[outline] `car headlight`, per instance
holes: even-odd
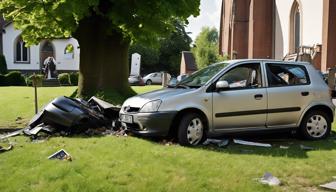
[[[143,113],[150,112],[154,112],[158,111],[159,108],[162,101],[160,100],[153,100],[155,101],[151,101],[147,103],[144,105],[143,106],[140,110],[140,112],[145,112]]]

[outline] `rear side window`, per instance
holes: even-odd
[[[268,83],[270,87],[280,86],[284,86],[303,85],[310,84],[308,73],[305,67],[300,65],[282,64],[267,64],[267,73]]]

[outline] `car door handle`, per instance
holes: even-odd
[[[263,97],[263,95],[261,94],[258,94],[254,95],[254,98],[257,100],[261,100]]]
[[[304,96],[308,96],[309,94],[309,92],[301,92],[301,95]]]

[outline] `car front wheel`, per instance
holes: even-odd
[[[146,85],[151,85],[152,83],[152,81],[151,80],[147,80],[146,83]]]
[[[302,136],[306,139],[311,140],[316,140],[325,138],[330,134],[331,128],[331,120],[327,114],[325,112],[321,111],[312,111],[307,114],[306,115],[303,120],[300,127]]]
[[[205,129],[205,125],[203,120],[202,122],[202,118],[199,114],[195,113],[190,113],[192,114],[186,114],[186,115],[182,117],[179,127],[178,132],[178,140],[180,145],[187,146],[195,146],[199,144],[203,141],[205,137],[204,131]]]

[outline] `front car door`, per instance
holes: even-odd
[[[160,79],[161,79],[160,75],[162,74],[158,73],[155,73],[153,77],[153,83],[158,84],[160,83]]]
[[[222,91],[213,91],[213,127],[215,131],[228,131],[232,129],[236,130],[240,128],[242,129],[249,128],[265,128],[267,112],[267,96],[266,89],[264,85],[263,74],[260,62],[252,62],[250,63],[244,63],[233,67],[221,76],[217,81],[221,81],[224,80],[228,82],[230,88]]]
[[[295,126],[303,111],[307,106],[313,99],[313,95],[310,91],[310,79],[307,70],[304,65],[289,64],[279,63],[274,62],[272,63],[266,63],[267,80],[268,86],[267,90],[268,98],[268,108],[267,123],[267,127],[281,128],[282,126],[287,127],[291,127]]]

